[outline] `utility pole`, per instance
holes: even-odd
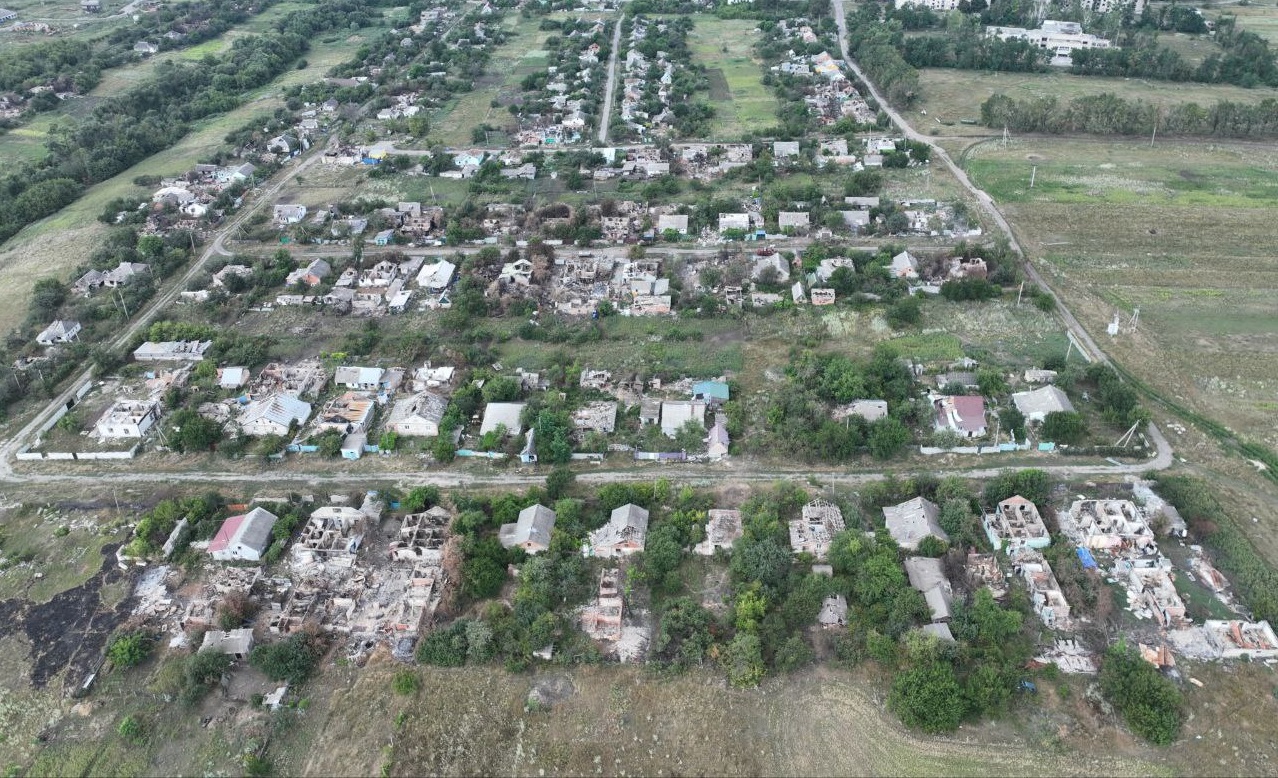
[[[1029,187],[1034,188],[1037,167],[1036,165],[1032,167],[1031,179]]]
[[[1016,305],[1019,309],[1022,301],[1023,292],[1024,288],[1024,280],[1020,284],[1018,291],[1018,296]]]
[[[1159,117],[1159,113],[1156,112],[1153,130],[1151,134],[1150,147],[1153,148],[1157,131]]]

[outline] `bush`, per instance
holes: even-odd
[[[256,646],[249,657],[250,664],[275,681],[287,681],[293,685],[300,685],[310,676],[323,653],[326,646],[322,637],[318,632],[306,630],[294,634],[282,641]]]
[[[1152,665],[1146,662],[1132,649],[1121,643],[1107,651],[1100,673],[1101,690],[1125,719],[1132,731],[1157,745],[1166,745],[1176,741],[1184,716],[1181,694],[1174,684],[1166,678]]]
[[[149,656],[154,644],[151,636],[143,632],[130,632],[116,637],[111,643],[108,648],[107,654],[113,666],[121,668],[129,668],[139,665]]]
[[[221,677],[230,667],[232,663],[231,657],[216,650],[205,650],[188,657],[184,665],[181,697],[188,705],[198,702],[209,689],[220,681]]]
[[[414,694],[421,688],[421,680],[413,670],[405,669],[396,673],[392,681],[392,687],[395,692],[400,695],[407,696]]]
[[[133,715],[127,715],[120,723],[118,727],[118,734],[128,742],[136,745],[141,743],[144,739],[144,731],[140,722]]]
[[[930,733],[948,732],[957,728],[964,714],[963,697],[952,667],[943,661],[932,661],[898,673],[894,678],[888,704],[907,727]]]
[[[468,652],[468,645],[466,633],[467,621],[463,619],[455,622],[446,629],[438,629],[422,640],[417,650],[416,657],[419,663],[443,667],[459,667],[465,664]]]

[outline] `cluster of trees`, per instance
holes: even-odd
[[[145,558],[158,554],[169,536],[182,518],[188,519],[188,528],[175,546],[174,555],[179,554],[191,540],[207,539],[214,536],[225,514],[225,502],[221,495],[215,492],[210,492],[198,497],[163,500],[141,517],[134,531],[134,536],[125,549],[125,553],[134,557]]]
[[[888,704],[907,726],[929,732],[953,731],[962,721],[1005,712],[1023,678],[1023,667],[1033,652],[1032,619],[1025,619],[1030,606],[1022,592],[1008,608],[999,605],[985,588],[962,595],[963,576],[953,576],[960,593],[955,599],[950,627],[957,643],[947,644],[917,629],[931,618],[922,594],[910,587],[902,567],[901,552],[883,529],[869,538],[857,527],[835,537],[829,558],[837,577],[848,579],[849,629],[837,648],[840,657],[851,662],[872,658],[894,672]],[[965,488],[955,490],[945,506],[963,506]],[[943,546],[932,551],[944,553]]]
[[[86,92],[98,84],[103,70],[116,67],[135,57],[131,47],[140,40],[149,39],[162,50],[185,48],[219,36],[234,26],[271,7],[276,0],[265,0],[248,5],[235,0],[196,0],[159,7],[154,12],[141,15],[130,25],[116,27],[106,34],[91,39],[53,40],[26,46],[9,47],[0,57],[0,91],[24,92],[34,86],[52,85],[56,91]],[[37,111],[58,105],[59,101],[50,95],[46,98],[32,100],[31,107]],[[168,32],[180,33],[180,38],[165,37]]]
[[[1278,86],[1278,61],[1267,40],[1257,34],[1238,28],[1236,17],[1224,16],[1218,22],[1214,39],[1223,49],[1223,53],[1210,55],[1196,67],[1186,61],[1176,52],[1158,44],[1155,35],[1132,30],[1125,34],[1119,48],[1074,50],[1071,71],[1075,74],[1151,78],[1175,81],[1191,81],[1207,83],[1228,83],[1249,88],[1259,86]],[[1188,9],[1172,7],[1178,12],[1176,23],[1184,25],[1191,15],[1202,22],[1200,17]]]
[[[1126,100],[1109,93],[1076,97],[1064,104],[1053,97],[1016,99],[1003,94],[993,95],[981,105],[981,123],[990,128],[1007,127],[1016,131],[1061,134],[1081,133],[1094,134],[1149,135],[1157,125],[1158,132],[1166,134],[1248,139],[1278,137],[1278,100],[1268,98],[1256,103],[1240,103],[1222,100],[1207,108],[1191,102],[1164,108],[1140,99]]]
[[[1136,650],[1121,642],[1107,650],[1103,660],[1099,678],[1102,691],[1120,713],[1133,732],[1158,745],[1169,745],[1177,739],[1185,716],[1181,694],[1174,683],[1162,675],[1156,667],[1143,659]]]
[[[903,39],[901,53],[907,63],[916,68],[939,67],[1017,72],[1045,71],[1048,67],[1048,53],[1027,40],[1019,39],[1006,40],[986,35],[980,21],[975,17],[951,17],[944,34],[911,36]]]
[[[250,664],[272,680],[285,681],[295,686],[301,685],[310,677],[327,647],[327,640],[316,624],[306,624],[304,628],[277,642],[260,644],[254,647],[249,657]]]
[[[879,349],[869,361],[861,362],[842,356],[804,352],[793,356],[785,389],[764,399],[742,449],[814,461],[846,462],[867,453],[877,458],[890,459],[913,439],[909,426],[928,412],[913,400],[913,382],[908,370],[887,350]],[[872,422],[853,415],[837,422],[831,418],[831,406],[849,403],[857,399],[882,399],[887,400],[891,416]],[[729,432],[738,440],[745,431],[749,410],[737,402],[727,408]]]
[[[904,39],[900,22],[892,20],[880,21],[881,6],[874,4],[861,4],[847,18],[849,48],[863,69],[892,103],[905,107],[911,105],[919,95],[918,71],[899,53]]]

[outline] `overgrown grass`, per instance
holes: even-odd
[[[941,135],[989,135],[998,133],[1000,129],[960,124],[962,119],[980,120],[980,104],[997,92],[1019,99],[1051,96],[1063,103],[1075,97],[1109,92],[1125,99],[1139,98],[1164,106],[1192,102],[1206,106],[1222,100],[1251,103],[1278,96],[1278,90],[1265,88],[1246,89],[1229,85],[1180,83],[1135,79],[1076,76],[1060,72],[1038,73],[1004,73],[936,68],[920,69],[920,89],[923,100],[908,112],[910,121],[922,132]]]
[[[687,39],[695,62],[714,72],[710,72],[711,86],[707,101],[716,110],[707,139],[730,140],[739,138],[748,131],[774,126],[779,103],[770,89],[762,84],[762,62],[755,58],[754,47],[760,37],[755,31],[757,24],[752,20],[727,20],[701,15]]]

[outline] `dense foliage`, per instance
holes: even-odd
[[[1127,135],[1149,135],[1157,125],[1160,134],[1230,138],[1270,138],[1278,136],[1278,100],[1268,98],[1255,103],[1239,103],[1223,100],[1205,108],[1193,102],[1162,106],[1140,99],[1126,100],[1110,93],[1086,95],[1063,102],[1054,97],[1016,99],[1003,94],[995,94],[981,105],[981,123],[996,130],[1006,127],[1014,131],[1059,134],[1077,133]]]
[[[1120,713],[1133,732],[1158,745],[1169,745],[1177,739],[1184,716],[1182,697],[1175,684],[1163,676],[1155,666],[1143,660],[1136,651],[1121,643],[1110,648],[1104,658],[1100,674],[1101,690]]]

